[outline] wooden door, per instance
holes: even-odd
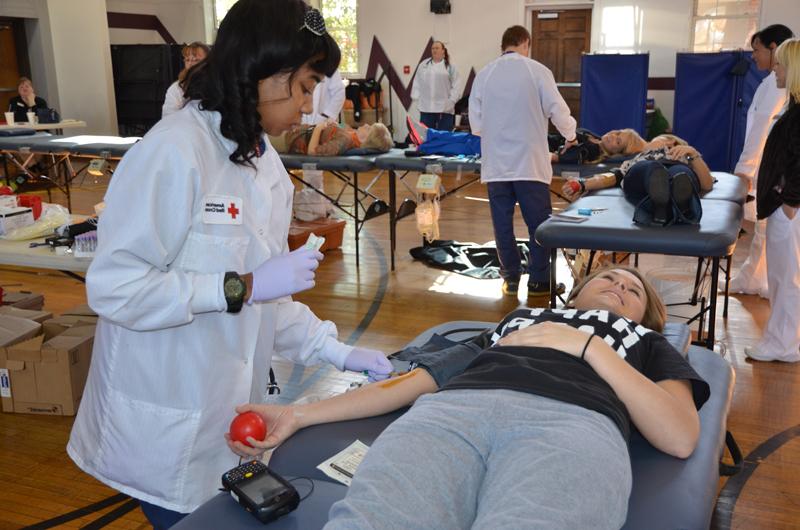
[[[590,49],[591,17],[592,9],[578,9],[574,10],[532,10],[532,30],[531,57],[546,66],[553,72],[556,82],[567,86],[559,86],[559,90],[570,108],[573,117],[579,121],[580,101],[580,79],[581,57],[583,53],[588,53]]]
[[[0,18],[0,106],[4,113],[8,108],[8,103],[11,98],[17,95],[17,83],[21,74],[18,58],[18,51],[17,42],[19,39],[17,35],[19,23],[12,19],[6,19]],[[0,121],[4,121],[3,115],[0,113]]]

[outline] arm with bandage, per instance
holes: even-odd
[[[307,404],[286,406],[263,404],[245,404],[236,408],[237,413],[252,411],[260,415],[269,428],[265,440],[249,440],[253,447],[248,447],[239,442],[233,442],[225,434],[228,445],[233,452],[243,457],[254,457],[281,444],[300,429],[319,424],[357,419],[381,415],[411,404],[421,395],[435,392],[438,387],[433,377],[425,369],[417,368],[397,377],[363,386],[355,390],[327,399]]]

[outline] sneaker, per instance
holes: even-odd
[[[651,202],[653,223],[657,225],[666,225],[671,219],[670,175],[664,167],[659,165],[653,169],[649,177],[648,186],[648,195]]]
[[[768,362],[772,361],[789,362],[796,362],[800,361],[800,352],[793,358],[789,358],[785,359],[772,356],[762,353],[757,347],[753,346],[746,346],[744,349],[745,356],[753,360]]]
[[[690,176],[684,172],[676,174],[672,179],[672,195],[676,206],[683,217],[690,218],[690,214],[691,200],[694,193],[694,186]]]
[[[421,133],[419,124],[414,122],[408,115],[406,119],[409,137],[414,145],[418,146],[422,144],[424,141]]]
[[[505,279],[502,286],[502,290],[505,295],[517,295],[519,287],[519,283],[520,283],[518,278],[514,279]]]
[[[549,296],[550,294],[550,286],[549,282],[528,282],[528,297]],[[556,296],[564,293],[566,289],[564,283],[558,283],[556,287]]]

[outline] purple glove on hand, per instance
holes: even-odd
[[[377,350],[355,347],[346,358],[344,364],[344,369],[358,372],[367,371],[371,381],[386,379],[393,370],[393,366],[384,353]]]
[[[314,271],[324,256],[318,251],[301,247],[295,251],[269,259],[260,265],[253,273],[253,282],[252,293],[248,303],[267,301],[294,294],[314,287]]]

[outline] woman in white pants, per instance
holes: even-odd
[[[767,218],[766,240],[767,272],[771,313],[761,339],[754,347],[745,347],[745,354],[754,360],[794,362],[800,361],[800,321],[797,317],[797,311],[800,306],[800,216],[798,212],[800,205],[800,39],[788,39],[777,48],[774,68],[778,87],[787,89],[787,105],[782,115],[774,125],[766,143],[760,167],[757,194],[757,215],[759,219]]]

